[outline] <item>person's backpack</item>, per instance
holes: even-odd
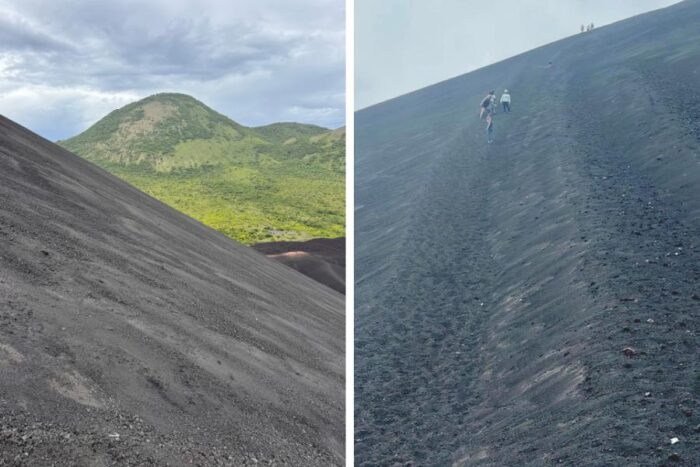
[[[488,95],[482,100],[481,105],[483,108],[487,108],[490,106],[491,102],[491,95]]]

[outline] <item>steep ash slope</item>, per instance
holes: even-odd
[[[244,465],[267,461],[300,465],[339,465],[343,464],[344,317],[342,296],[177,212],[87,162],[6,119],[0,117],[0,465],[35,465]]]
[[[359,112],[356,117],[356,425],[357,465],[658,465],[670,462],[688,466],[700,463],[700,126],[700,1],[690,1],[543,47],[508,60]],[[513,91],[513,114],[496,116],[496,142],[487,146],[477,107],[481,96],[493,88]]]

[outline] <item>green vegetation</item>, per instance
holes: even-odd
[[[294,123],[280,123],[257,128],[245,127],[212,110],[190,96],[178,94],[157,94],[114,111],[80,135],[58,143],[69,150],[97,164],[165,203],[243,243],[282,240],[302,240],[317,237],[336,237],[344,235],[345,189],[345,129],[329,130],[317,126]]]

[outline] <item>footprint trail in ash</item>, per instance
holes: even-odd
[[[357,113],[356,198],[356,453],[358,465],[579,465],[584,460],[594,465],[657,465],[672,461],[688,466],[700,462],[700,344],[697,325],[700,312],[700,57],[700,1],[688,2],[576,36]],[[495,143],[487,145],[476,112],[480,96],[493,87],[508,88],[513,96],[513,114],[496,114]]]

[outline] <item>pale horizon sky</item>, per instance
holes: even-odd
[[[415,0],[355,0],[355,111],[474,70],[578,33],[582,24],[594,23],[598,27],[680,2],[678,0]]]
[[[129,103],[158,92],[179,92],[191,95],[243,125],[255,126],[282,121],[312,123],[331,128],[345,125],[345,3],[341,0],[156,0],[115,0],[108,2],[89,0],[0,0],[0,113],[51,140],[64,139],[83,131],[108,113]]]

